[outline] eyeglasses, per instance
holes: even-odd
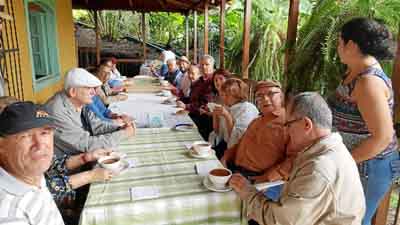
[[[284,127],[290,127],[290,125],[294,123],[303,119],[304,118],[299,118],[295,119],[288,121],[284,123]]]
[[[271,91],[267,93],[262,93],[256,94],[256,100],[261,100],[266,97],[271,98],[275,96],[275,95],[280,93],[282,92],[275,91]]]

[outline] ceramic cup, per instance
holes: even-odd
[[[198,155],[203,156],[208,155],[211,149],[211,144],[207,142],[203,141],[197,141],[193,143],[192,147],[193,149]]]
[[[209,179],[214,186],[214,187],[219,188],[225,188],[228,182],[232,175],[232,173],[229,169],[223,168],[217,168],[212,170],[211,170],[208,175]]]
[[[214,110],[217,105],[218,107],[218,104],[211,102],[207,104],[208,110],[209,108],[210,112],[214,112],[212,111]]]
[[[109,156],[102,157],[98,159],[98,163],[99,163],[101,167],[112,171],[114,172],[118,172],[120,170],[121,166],[121,158],[117,156],[113,155]]]

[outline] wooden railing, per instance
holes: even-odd
[[[93,70],[96,68],[97,64],[96,53],[96,48],[80,47],[78,49],[78,63],[79,67],[84,68],[88,70]],[[117,59],[117,67],[121,74],[127,76],[132,76],[139,73],[139,71],[140,65],[145,61],[141,58],[139,59],[117,58]]]

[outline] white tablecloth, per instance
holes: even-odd
[[[109,109],[116,113],[123,113],[133,117],[135,120],[136,125],[140,128],[151,127],[157,126],[157,123],[154,123],[154,120],[159,118],[161,121],[161,127],[172,127],[179,123],[193,123],[189,116],[185,115],[178,115],[174,114],[179,110],[175,106],[175,104],[172,105],[162,104],[163,101],[167,99],[167,97],[158,96],[154,93],[128,93],[128,100],[114,103],[111,104]]]

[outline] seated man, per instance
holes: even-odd
[[[365,199],[356,164],[343,142],[341,136],[337,133],[331,133],[332,123],[332,114],[327,104],[319,94],[311,92],[306,92],[295,96],[290,103],[287,110],[287,120],[285,124],[289,132],[291,144],[300,150],[295,161],[288,181],[284,185],[281,197],[277,202],[268,201],[262,194],[257,192],[242,175],[234,174],[230,180],[230,184],[244,202],[248,216],[260,224],[287,224],[296,225],[333,224],[360,225],[364,215],[365,209]]]
[[[239,172],[258,183],[268,181],[273,181],[283,179],[287,179],[291,169],[295,153],[288,147],[289,137],[283,125],[285,121],[285,111],[283,105],[283,101],[284,95],[281,90],[279,83],[272,81],[260,81],[256,87],[256,98],[258,107],[262,115],[253,120],[237,144],[229,148],[225,151],[221,161],[223,164],[235,172]]]
[[[169,81],[169,83],[176,87],[178,89],[180,89],[181,81],[182,77],[183,79],[183,75],[182,73],[179,69],[176,63],[176,60],[174,59],[170,59],[167,61],[168,71],[165,78],[165,79]]]
[[[51,224],[58,225],[64,224],[61,216],[46,186],[46,183],[43,175],[50,165],[53,157],[53,122],[49,118],[47,113],[38,109],[32,102],[18,102],[7,106],[0,115],[0,219],[0,224],[43,225]]]
[[[92,98],[95,94],[94,88],[100,86],[101,82],[93,75],[81,68],[76,68],[69,71],[65,79],[65,89],[55,94],[46,104],[49,113],[54,117],[57,128],[55,132],[55,147],[57,156],[69,155],[73,155],[101,148],[111,148],[116,146],[121,140],[130,136],[134,135],[134,127],[133,123],[126,124],[122,127],[115,124],[103,121],[99,118],[91,111],[84,106],[92,102]]]

